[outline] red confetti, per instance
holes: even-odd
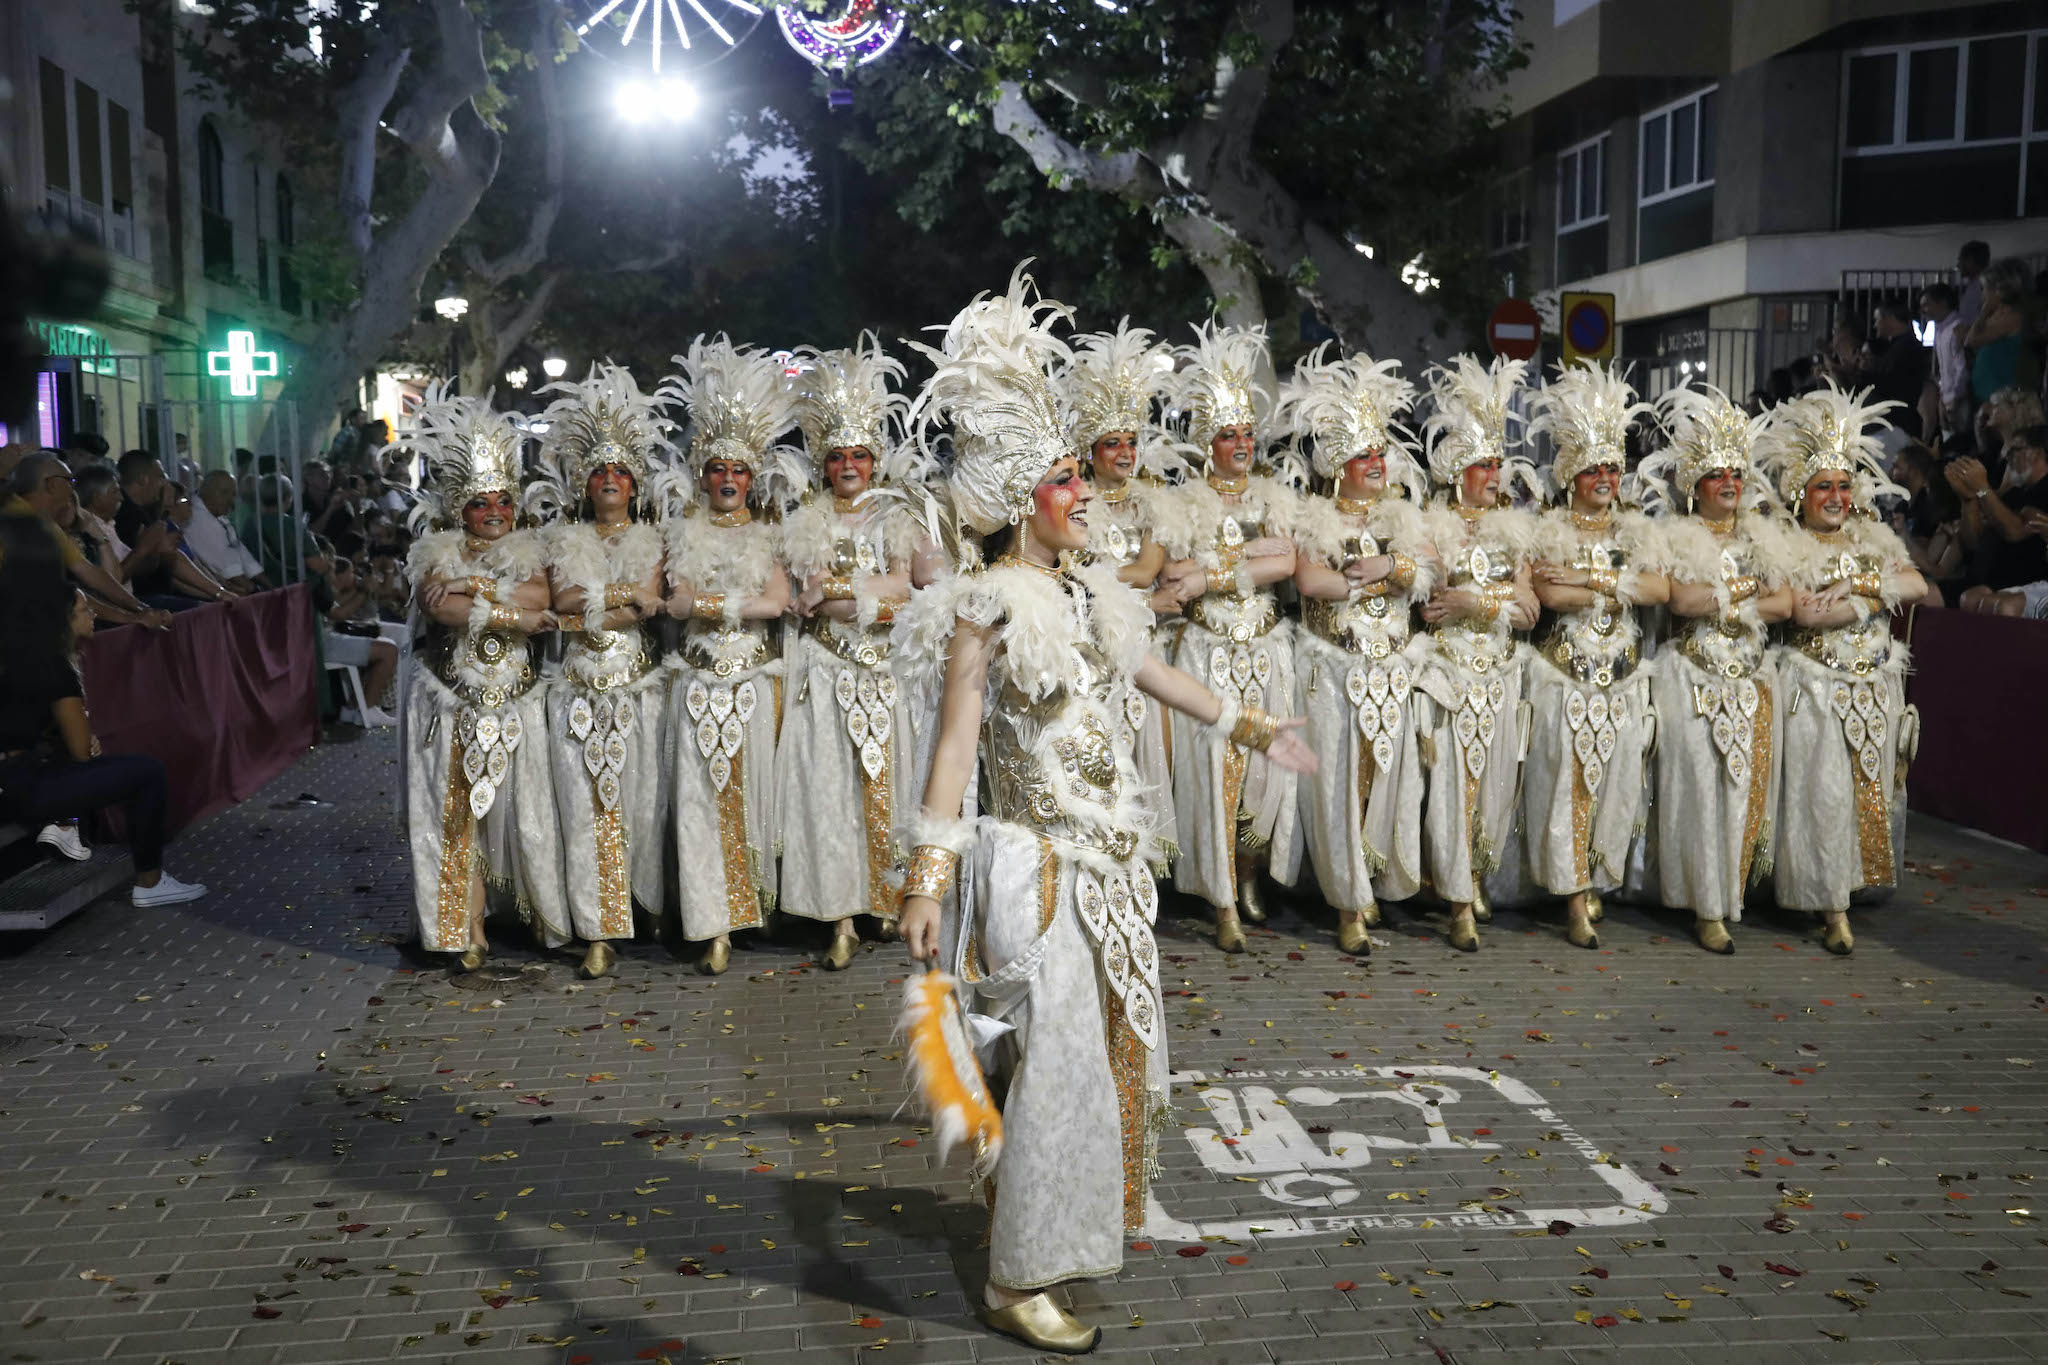
[[[1854,1221],[1861,1221],[1865,1218],[1865,1214],[1857,1212],[1845,1212],[1841,1215],[1844,1219]]]
[[[1575,1224],[1562,1219],[1557,1219],[1550,1222],[1547,1229],[1550,1235],[1559,1236],[1566,1235],[1575,1229]]]
[[[1609,1278],[1610,1274],[1607,1269],[1600,1267],[1588,1267],[1585,1272],[1594,1277],[1604,1280]]]
[[[1603,1329],[1615,1327],[1619,1324],[1619,1318],[1612,1315],[1602,1315],[1592,1319],[1592,1326]]]
[[[1197,1258],[1207,1254],[1209,1248],[1199,1245],[1183,1246],[1176,1249],[1176,1255],[1185,1258]]]
[[[891,1144],[900,1147],[915,1147],[918,1143],[918,1139],[914,1138],[899,1138]]]
[[[1492,1134],[1492,1129],[1485,1127],[1481,1127],[1473,1129],[1474,1135],[1480,1136],[1487,1136]]]
[[[494,1310],[501,1309],[512,1300],[510,1295],[500,1294],[486,1300],[487,1306]]]
[[[1790,1277],[1803,1277],[1804,1271],[1786,1264],[1769,1262],[1763,1262],[1765,1269],[1773,1274]]]
[[[1347,1280],[1341,1280],[1335,1283],[1334,1287],[1337,1291],[1349,1293],[1358,1287],[1355,1281]]]
[[[752,1173],[768,1173],[775,1169],[773,1165],[768,1163],[760,1163],[751,1168]]]
[[[1249,1258],[1243,1255],[1233,1255],[1226,1258],[1226,1263],[1235,1266],[1240,1266],[1248,1264]]]
[[[1142,1252],[1154,1250],[1154,1245],[1148,1241],[1141,1241],[1130,1244],[1132,1250]]]
[[[351,1234],[366,1230],[370,1225],[366,1223],[349,1223],[341,1226],[339,1230],[344,1233]]]
[[[267,1320],[275,1319],[282,1316],[282,1311],[277,1309],[265,1306],[255,1308],[251,1313],[252,1318]]]
[[[857,1325],[864,1329],[873,1330],[881,1328],[884,1324],[879,1317],[871,1316],[865,1316],[857,1320]]]
[[[723,1254],[728,1250],[725,1244],[713,1244],[708,1249],[709,1253],[714,1254]]]

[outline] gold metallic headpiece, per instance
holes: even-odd
[[[1266,327],[1238,328],[1212,323],[1197,325],[1195,342],[1176,351],[1185,364],[1175,378],[1174,389],[1178,405],[1188,413],[1188,437],[1199,459],[1207,459],[1214,436],[1225,427],[1240,425],[1258,426],[1262,416],[1272,407],[1272,394],[1261,378],[1268,368]]]
[[[1650,404],[1638,401],[1623,372],[1582,361],[1572,366],[1560,366],[1557,375],[1533,396],[1538,412],[1527,433],[1549,432],[1556,448],[1551,476],[1560,491],[1568,496],[1573,479],[1583,471],[1602,466],[1626,467],[1626,434],[1636,418],[1653,410]]]
[[[428,387],[423,402],[413,413],[411,425],[395,434],[394,444],[409,447],[426,459],[426,491],[439,505],[439,518],[453,522],[471,499],[498,491],[518,496],[522,483],[522,443],[525,435],[514,415],[492,409],[489,397],[448,397],[445,382]]]
[[[1067,400],[1075,412],[1074,441],[1077,452],[1085,456],[1102,436],[1128,431],[1139,438],[1141,458],[1147,447],[1157,445],[1153,403],[1169,386],[1173,370],[1173,348],[1158,341],[1149,329],[1131,326],[1126,317],[1114,331],[1088,334],[1074,338],[1074,360],[1063,376]]]
[[[1814,390],[1776,408],[1761,443],[1760,462],[1787,506],[1796,508],[1810,482],[1824,471],[1842,471],[1853,476],[1855,505],[1868,512],[1877,494],[1898,491],[1888,476],[1884,449],[1876,433],[1887,425],[1884,414],[1901,404],[1895,401],[1865,403],[1872,390],[1843,391],[1831,378],[1825,388]]]
[[[636,498],[647,498],[654,460],[675,455],[660,418],[657,397],[642,393],[629,370],[607,362],[595,363],[583,381],[560,380],[543,388],[540,393],[562,393],[541,415],[549,425],[543,440],[542,459],[562,484],[566,506],[572,510],[581,502],[589,476],[602,465],[623,465],[633,475]]]
[[[1449,366],[1433,366],[1427,377],[1435,407],[1423,428],[1429,443],[1428,464],[1438,483],[1455,488],[1464,470],[1483,461],[1508,461],[1509,422],[1520,420],[1512,402],[1526,375],[1526,362],[1497,356],[1489,367],[1468,354],[1459,354]]]
[[[798,380],[798,419],[809,455],[820,468],[832,449],[866,448],[879,463],[889,456],[907,399],[890,386],[901,383],[905,373],[901,362],[885,354],[873,333],[863,333],[851,349],[822,351],[806,348],[796,353],[805,370]]]
[[[1350,459],[1377,452],[1386,458],[1388,483],[1407,485],[1418,500],[1427,492],[1426,480],[1416,459],[1414,437],[1396,418],[1411,405],[1416,395],[1415,386],[1399,375],[1400,361],[1392,359],[1377,361],[1364,354],[1330,359],[1326,342],[1297,362],[1292,378],[1282,389],[1280,416],[1298,446],[1304,439],[1313,441],[1312,464],[1317,475],[1337,480]]]

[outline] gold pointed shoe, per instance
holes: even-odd
[[[1827,926],[1822,945],[1831,953],[1840,956],[1850,955],[1854,948],[1854,938],[1846,917]]]
[[[1382,922],[1380,909],[1376,901],[1371,901],[1362,909],[1360,922],[1368,929],[1380,927]]]
[[[729,942],[714,940],[707,948],[697,965],[698,970],[702,975],[713,976],[723,974],[729,966],[731,952]]]
[[[1253,875],[1240,881],[1238,888],[1239,917],[1244,921],[1260,925],[1267,921],[1267,914],[1257,876]]]
[[[825,959],[826,968],[833,971],[843,970],[849,966],[853,959],[858,940],[854,935],[835,935]]]
[[[1702,919],[1696,921],[1696,935],[1701,946],[1709,952],[1724,955],[1732,955],[1736,948],[1723,922],[1717,919],[1711,920]]]
[[[1082,1323],[1056,1305],[1046,1293],[1040,1293],[1005,1309],[978,1305],[977,1316],[984,1325],[993,1331],[1039,1349],[1070,1355],[1086,1354],[1095,1350],[1101,1339],[1100,1329]]]
[[[1585,894],[1588,922],[1594,924],[1601,922],[1604,916],[1604,904],[1599,892],[1589,889]]]
[[[456,959],[457,966],[464,971],[473,972],[481,968],[487,958],[488,952],[487,945],[479,943],[468,946]]]
[[[1216,918],[1215,932],[1217,945],[1220,950],[1228,954],[1240,954],[1246,950],[1246,939],[1241,925],[1234,911],[1219,911]]]
[[[1456,917],[1446,935],[1447,942],[1457,950],[1469,953],[1477,952],[1480,945],[1480,939],[1473,921],[1462,917]]]
[[[1491,923],[1492,911],[1483,886],[1475,874],[1474,883],[1474,896],[1472,902],[1473,919],[1477,923]]]
[[[1569,921],[1567,928],[1567,939],[1575,946],[1587,949],[1598,949],[1600,945],[1598,934],[1591,924],[1590,915],[1584,920]]]
[[[1341,952],[1361,956],[1370,955],[1371,947],[1367,931],[1367,924],[1363,917],[1346,917],[1340,921],[1337,936],[1337,946]]]
[[[590,943],[578,972],[586,979],[599,979],[610,973],[616,961],[616,952],[607,941],[600,940]]]

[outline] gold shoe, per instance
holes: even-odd
[[[488,950],[487,945],[480,943],[471,945],[461,953],[457,959],[457,964],[462,970],[472,972],[481,968],[487,958]]]
[[[1604,915],[1604,905],[1600,894],[1594,890],[1588,890],[1585,894],[1588,922],[1596,924],[1600,922]]]
[[[578,973],[587,979],[598,979],[608,974],[616,963],[616,953],[608,941],[598,940],[589,945]]]
[[[724,973],[728,968],[730,957],[730,944],[723,940],[713,940],[697,964],[697,969],[701,974],[713,976]]]
[[[1239,914],[1244,921],[1260,924],[1268,920],[1257,875],[1253,875],[1240,880],[1238,888]]]
[[[851,964],[858,940],[856,935],[835,935],[826,957],[826,965],[829,970],[843,970]]]
[[[1597,949],[1600,945],[1598,935],[1592,926],[1589,915],[1584,918],[1576,918],[1568,922],[1567,935],[1569,941],[1576,946],[1588,949]]]
[[[1218,947],[1227,954],[1243,953],[1246,949],[1246,939],[1235,911],[1218,908],[1216,915],[1215,933]]]
[[[1723,955],[1732,955],[1736,948],[1722,920],[1697,919],[1696,924],[1696,935],[1701,946],[1708,951]]]
[[[1483,885],[1475,874],[1474,881],[1474,895],[1471,903],[1473,918],[1476,923],[1491,923],[1492,913]]]
[[[1832,954],[1843,956],[1852,954],[1854,946],[1854,939],[1846,915],[1839,920],[1828,924],[1822,945]]]
[[[1082,1323],[1052,1302],[1048,1294],[1040,1293],[1007,1308],[996,1308],[983,1304],[977,1307],[977,1315],[982,1323],[993,1331],[1037,1348],[1069,1355],[1092,1353],[1100,1342],[1100,1329]]]
[[[1380,909],[1376,901],[1371,901],[1366,904],[1360,913],[1360,922],[1367,928],[1376,928],[1381,926],[1381,916]]]
[[[1481,945],[1474,921],[1474,917],[1456,916],[1446,935],[1447,941],[1454,948],[1463,952],[1476,952]]]
[[[1337,937],[1337,944],[1341,952],[1365,957],[1370,954],[1370,942],[1367,932],[1367,925],[1363,917],[1346,917],[1340,920]]]

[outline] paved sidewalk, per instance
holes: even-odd
[[[814,968],[822,937],[741,947],[727,977],[701,978],[657,943],[635,946],[612,981],[580,984],[561,957],[479,992],[412,956],[390,738],[326,745],[254,799],[187,834],[171,868],[215,887],[203,903],[150,913],[109,901],[38,937],[0,943],[0,1362],[571,1362],[977,1362],[1036,1358],[977,1329],[969,1310],[984,1218],[959,1164],[942,1170],[906,1115],[901,1058],[890,1039],[905,961],[898,945],[870,945],[846,974]],[[1324,922],[1283,912],[1243,958],[1223,959],[1180,917],[1162,925],[1177,1125],[1163,1140],[1154,1224],[1117,1279],[1073,1288],[1072,1302],[1107,1328],[1102,1354],[1135,1360],[1304,1364],[1350,1360],[1993,1361],[2048,1355],[2048,1150],[2048,861],[1918,823],[1896,903],[1858,915],[1858,953],[1837,961],[1798,919],[1752,918],[1727,960],[1694,949],[1678,916],[1614,906],[1598,954],[1569,947],[1557,919],[1502,912],[1474,957],[1430,937],[1441,921],[1395,912],[1369,964],[1337,955]]]

